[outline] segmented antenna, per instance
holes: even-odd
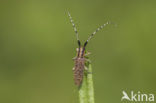
[[[79,47],[81,45],[80,42],[78,35],[78,33],[76,27],[72,18],[69,12],[68,11],[68,15],[70,19],[70,23],[71,22],[75,32],[78,43]]]
[[[85,44],[86,47],[87,42],[100,30],[104,28],[107,24],[111,24],[108,22],[102,25],[93,32],[89,37]]]

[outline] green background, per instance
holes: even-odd
[[[97,33],[94,38],[90,41],[86,49],[91,52],[90,58],[92,62],[94,80],[95,98],[96,103],[121,103],[122,91],[124,90],[129,93],[131,91],[145,93],[156,93],[156,85],[155,81],[156,77],[156,28],[155,30],[156,22],[156,2],[151,0],[69,0],[24,0],[1,0],[0,3],[0,103],[78,103],[78,97],[77,88],[74,84],[72,70],[74,64],[72,59],[76,54],[77,42],[73,29],[66,12],[68,10],[71,14],[78,29],[81,41],[84,42],[93,31],[100,25],[109,21],[113,22],[114,24],[109,25]]]

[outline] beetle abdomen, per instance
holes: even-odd
[[[85,62],[85,58],[76,58],[75,61],[74,74],[74,80],[76,85],[80,86],[82,82],[83,78],[84,70]]]

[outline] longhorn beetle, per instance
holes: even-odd
[[[84,73],[85,63],[88,59],[84,57],[88,54],[86,53],[85,55],[85,50],[86,46],[90,40],[97,32],[103,28],[108,24],[110,23],[108,21],[107,23],[102,25],[98,28],[92,33],[84,44],[85,45],[81,45],[81,43],[79,39],[77,29],[69,12],[68,11],[68,15],[70,19],[70,23],[71,22],[76,35],[77,40],[78,44],[78,48],[76,49],[77,51],[77,55],[74,59],[73,57],[75,64],[75,65],[73,69],[74,75],[74,80],[76,85],[79,86],[81,85],[83,78]]]

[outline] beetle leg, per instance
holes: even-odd
[[[84,69],[87,71],[88,71],[88,69],[85,65]]]
[[[87,56],[91,54],[92,53],[88,52],[84,55]]]
[[[71,59],[74,60],[77,58],[75,57],[73,58]]]
[[[88,62],[91,63],[91,60],[89,59],[85,59],[87,63]]]
[[[92,74],[92,72],[88,72],[88,69],[85,65],[85,69],[87,72],[87,74]]]
[[[73,67],[72,69],[74,72],[75,68],[75,67]]]

